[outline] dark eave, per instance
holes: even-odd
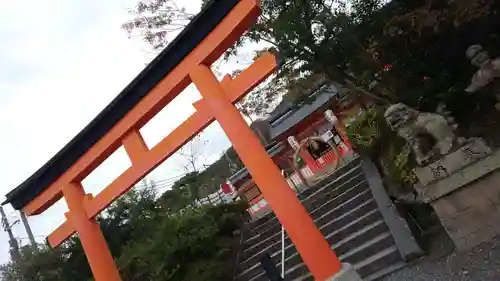
[[[249,172],[247,168],[246,167],[241,169],[234,174],[230,177],[229,176],[228,181],[232,184],[233,184],[248,176]],[[267,150],[268,156],[273,157],[277,155],[281,152],[286,148],[286,144],[282,142],[277,142],[279,143],[276,143],[268,149]]]
[[[168,46],[104,109],[101,113],[51,159],[30,177],[6,195],[7,200],[2,205],[10,203],[17,210],[21,209],[42,192],[77,161],[90,147],[103,137],[122,117],[144,98],[154,86],[158,83],[184,59],[222,20],[237,4],[239,0],[212,0]]]
[[[270,138],[274,140],[285,133],[322,107],[330,102],[338,93],[338,89],[333,85],[326,85],[316,92],[314,96],[311,97],[315,99],[309,104],[305,104],[295,111],[291,112],[287,115],[283,115],[284,119],[280,122],[276,122],[279,118],[275,120],[275,124],[271,124],[270,133]]]

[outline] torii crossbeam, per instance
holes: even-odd
[[[260,13],[258,0],[223,0],[212,2],[202,13],[227,10],[221,21],[202,23],[203,15],[197,17],[191,25],[214,24],[213,29],[156,84],[108,129],[103,129],[103,135],[74,161],[68,164],[60,161],[59,174],[49,174],[50,167],[44,167],[17,189],[7,195],[8,202],[18,209],[22,209],[29,215],[41,214],[62,197],[66,200],[69,210],[65,215],[67,220],[48,237],[49,244],[56,247],[77,232],[96,281],[121,281],[119,273],[95,217],[109,205],[129,190],[146,175],[216,119],[219,123],[293,242],[305,263],[317,280],[327,280],[341,269],[339,261],[309,215],[283,177],[239,112],[233,104],[239,100],[276,70],[278,66],[275,56],[270,53],[264,54],[245,70],[233,79],[228,75],[219,83],[209,66],[237,41],[241,36],[256,20]],[[143,125],[185,89],[191,82],[195,84],[203,98],[195,104],[196,112],[153,148],[148,148],[139,131]],[[95,197],[84,192],[81,181],[123,144],[132,164],[130,167]],[[48,166],[56,164],[49,162]]]

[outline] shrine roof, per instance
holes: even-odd
[[[295,110],[292,108],[287,112],[286,112],[279,118],[275,118],[270,124],[270,136],[273,140],[285,133],[289,130],[295,126],[322,107],[327,104],[332,98],[338,94],[338,89],[333,85],[326,85],[309,97],[313,99],[313,102],[304,104]]]
[[[298,108],[294,107],[291,103],[285,102],[272,112],[271,116],[266,119],[270,124],[270,136],[273,141],[276,142],[276,138],[283,134],[295,126],[329,102],[334,97],[339,94],[338,86],[329,84],[322,87],[312,94],[310,98],[314,100],[310,103],[305,103]],[[250,175],[247,168],[243,168],[228,178],[228,181],[233,184]],[[286,146],[283,142],[279,142],[275,145],[271,145],[267,151],[269,156],[272,157],[276,155],[283,150]]]
[[[7,200],[1,205],[10,204],[16,209],[21,209],[42,192],[69,168],[88,150],[99,140],[138,103],[147,95],[149,91],[182,61],[222,20],[236,5],[240,0],[211,0],[202,10],[172,42],[150,63],[139,74],[123,91],[107,106],[77,135],[44,165],[31,176],[6,195]]]
[[[266,147],[267,152],[270,157],[272,157],[278,154],[286,148],[286,144],[282,142],[273,142],[273,144]],[[245,167],[244,167],[228,178],[228,181],[232,184],[234,184],[239,181],[245,178],[249,175],[249,170]]]

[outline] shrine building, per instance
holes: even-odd
[[[266,148],[269,155],[282,171],[290,186],[297,191],[302,191],[309,187],[303,181],[312,181],[315,177],[327,173],[335,167],[340,158],[349,157],[352,152],[351,146],[346,137],[336,129],[334,125],[325,118],[325,112],[329,110],[333,111],[341,124],[348,125],[356,115],[361,111],[362,105],[347,98],[346,91],[338,84],[325,84],[311,94],[303,104],[295,105],[289,102],[283,101],[276,108],[265,120],[259,120],[261,126],[253,128],[260,137]],[[271,210],[258,187],[254,182],[247,169],[243,168],[235,173],[227,181],[242,199],[248,202],[250,206],[248,210],[253,217],[259,217],[266,214]],[[295,164],[293,159],[297,149],[297,144],[305,141]],[[324,141],[306,141],[306,139],[313,136],[320,137]],[[333,141],[339,154],[327,143]]]

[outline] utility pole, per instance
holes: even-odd
[[[3,209],[4,208],[0,206],[0,212],[2,223],[3,229],[7,232],[9,236],[10,252],[12,260],[16,261],[20,259],[21,256],[19,246],[17,241],[13,234],[12,230],[12,226],[13,226],[20,221],[15,221],[11,226],[7,218]]]
[[[22,222],[24,226],[30,242],[33,248],[33,250],[37,249],[37,244],[34,238],[34,236],[31,229],[26,216],[24,212],[20,210],[20,214]]]
[[[225,149],[223,153],[225,157],[227,162],[228,162],[231,173],[235,173],[237,170],[237,166],[231,159],[228,155],[227,153],[227,149],[226,151]]]

